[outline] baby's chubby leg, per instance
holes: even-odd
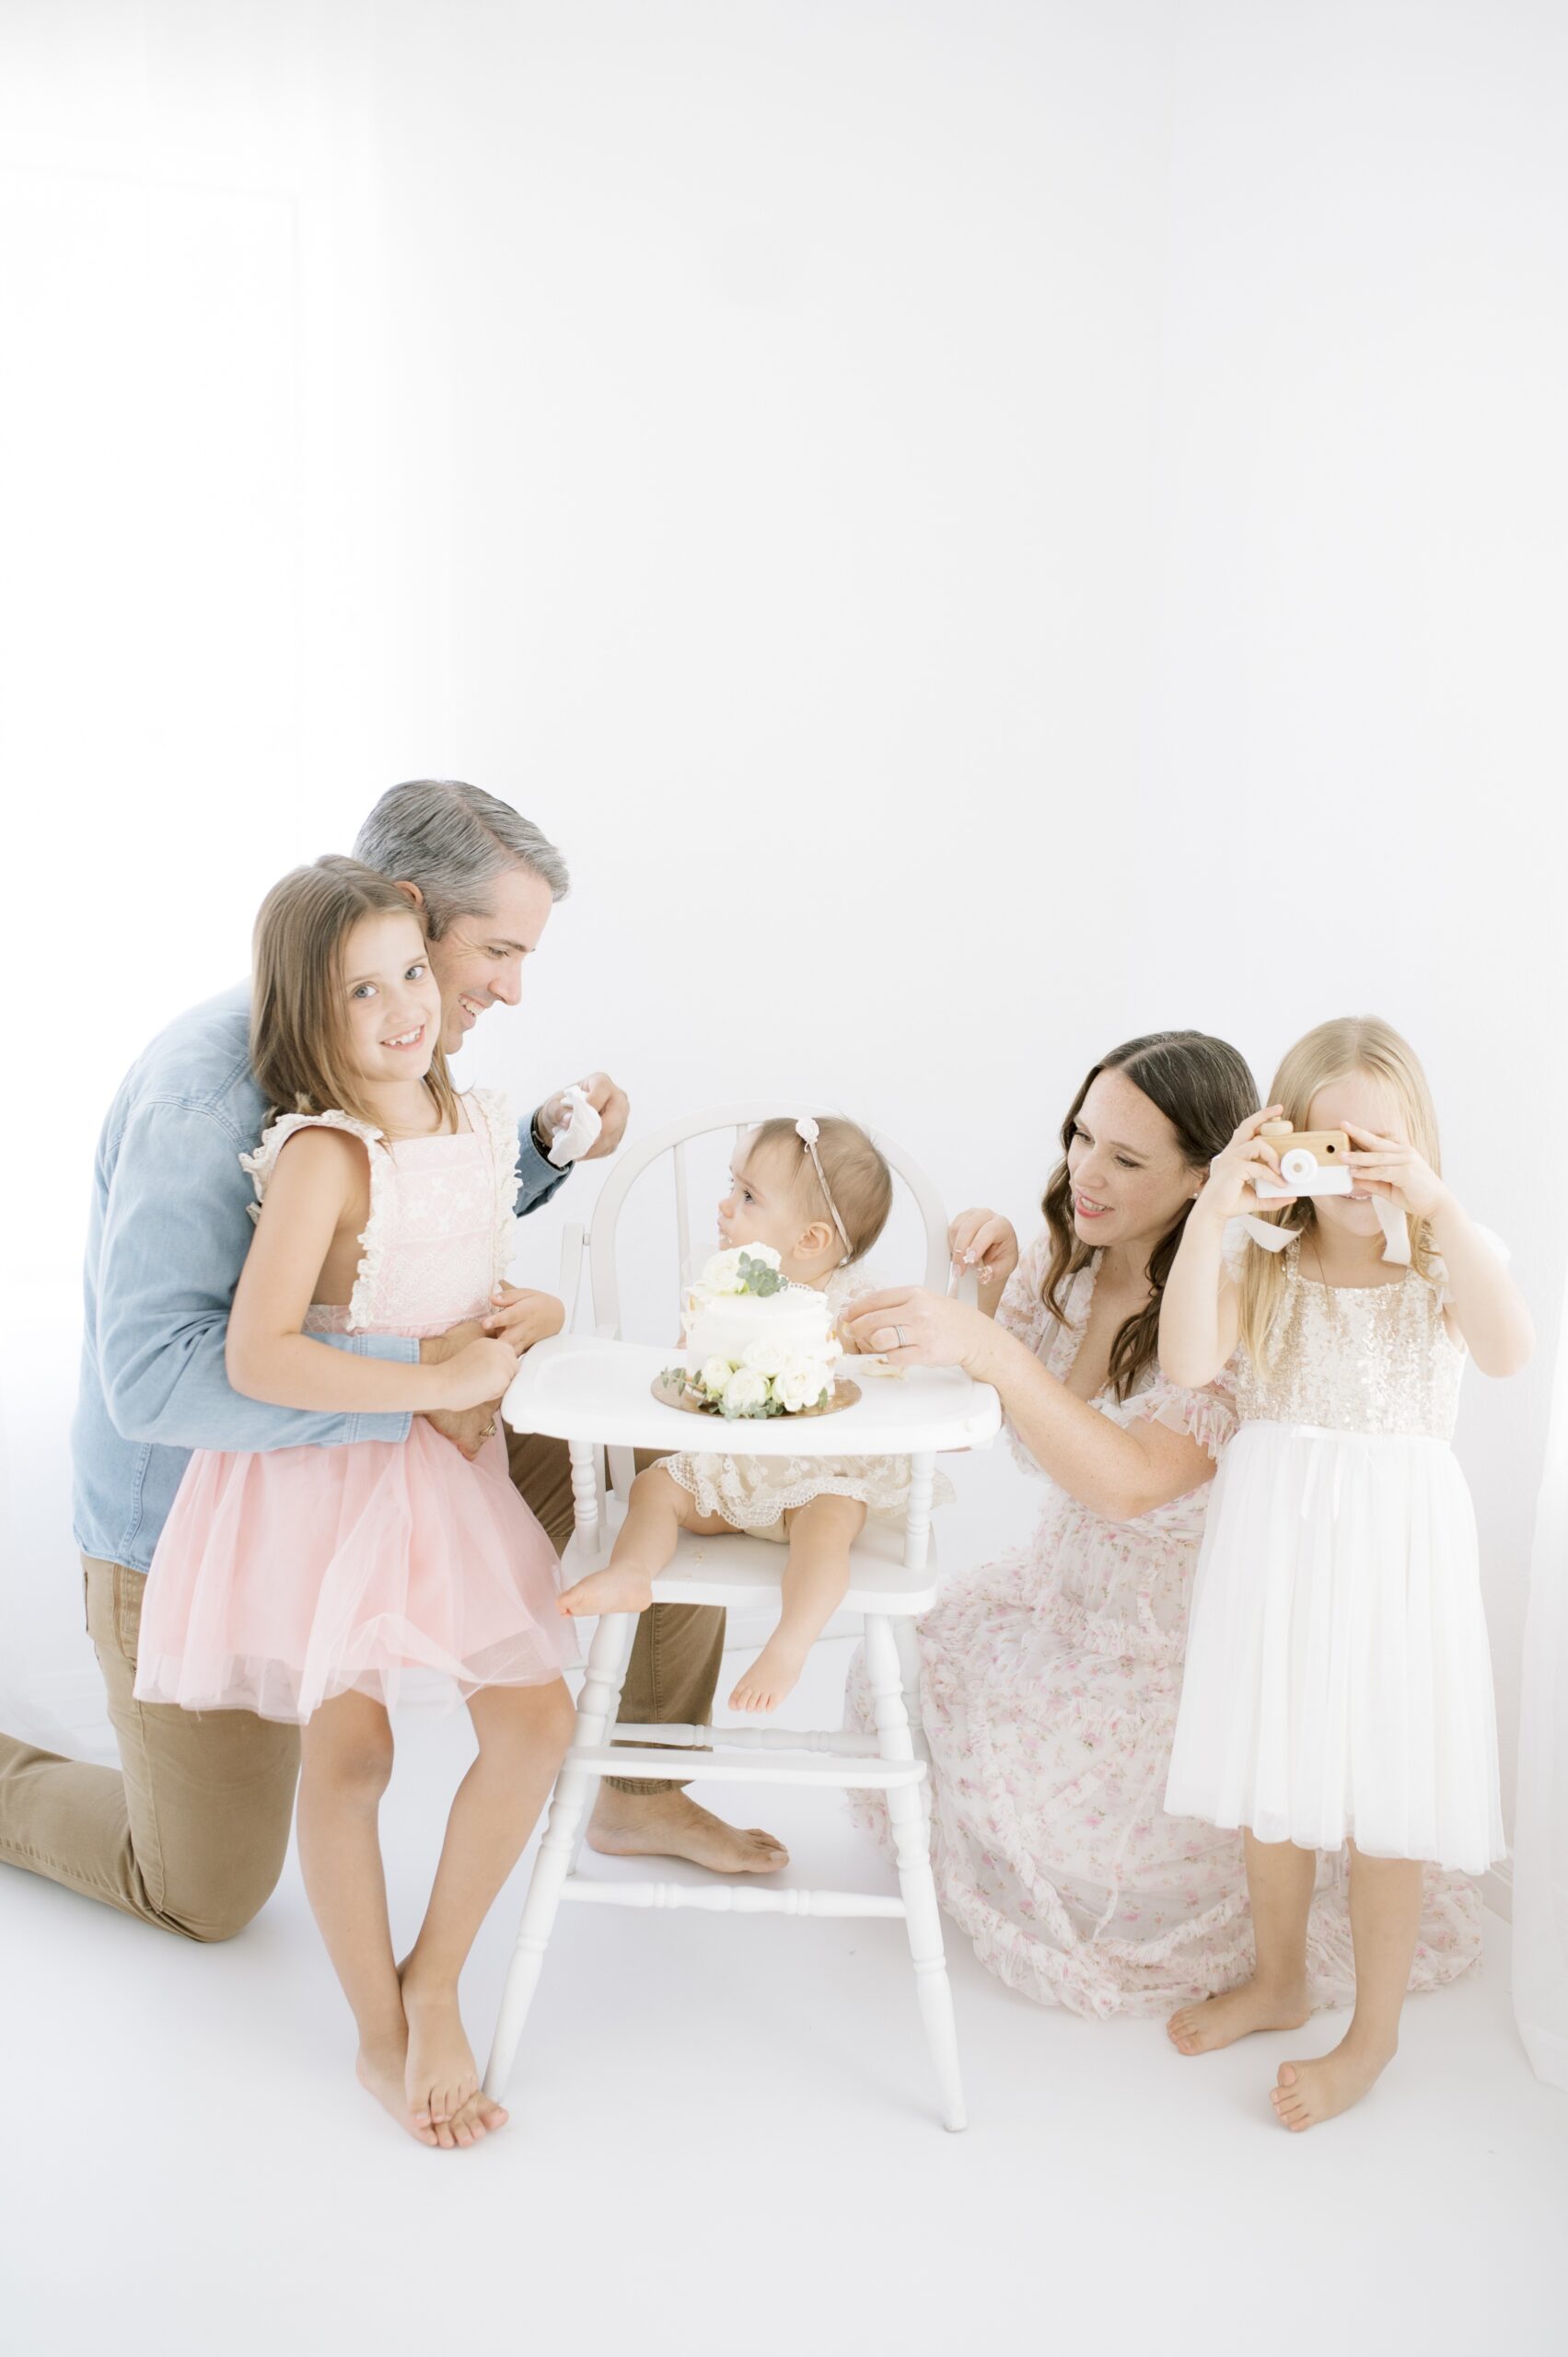
[[[783,1610],[777,1629],[751,1667],[742,1675],[729,1699],[731,1709],[765,1713],[775,1709],[797,1683],[807,1654],[848,1591],[851,1548],[867,1518],[862,1501],[823,1493],[786,1515],[790,1549],[783,1580]]]
[[[702,1515],[691,1494],[657,1464],[648,1467],[633,1480],[626,1516],[605,1570],[587,1575],[560,1595],[559,1610],[569,1617],[642,1612],[652,1603],[652,1581],[673,1559],[679,1530],[713,1536],[730,1527],[720,1517]]]

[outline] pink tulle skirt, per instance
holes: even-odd
[[[270,1719],[303,1722],[324,1701],[353,1688],[389,1705],[402,1693],[546,1683],[579,1659],[575,1624],[558,1614],[559,1565],[552,1545],[510,1481],[505,1441],[498,1433],[471,1463],[417,1416],[404,1444],[372,1442],[251,1454],[198,1451],[192,1456],[153,1560],[143,1606],[136,1697],[197,1711],[240,1707]]]

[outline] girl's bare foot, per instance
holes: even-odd
[[[1305,1980],[1286,1987],[1266,1985],[1253,1979],[1201,2004],[1180,2010],[1167,2021],[1167,2035],[1179,2052],[1190,2056],[1214,2050],[1253,2032],[1295,2028],[1304,2025],[1310,2015],[1310,2005]]]
[[[410,2028],[404,2083],[408,2107],[417,2124],[433,2127],[438,2143],[445,2148],[473,2140],[470,2122],[462,2140],[456,2135],[454,2122],[479,2092],[479,2073],[461,2023],[455,1985],[447,1984],[418,1985],[406,1976],[402,1982],[404,2008]]]
[[[1381,2049],[1365,2043],[1355,2043],[1348,2037],[1326,2056],[1307,2061],[1282,2063],[1271,2098],[1277,2118],[1285,2128],[1295,2133],[1347,2109],[1367,2093],[1394,2054],[1395,2048]]]
[[[719,1873],[772,1873],[788,1864],[788,1851],[772,1836],[761,1829],[737,1829],[699,1805],[678,1785],[653,1794],[627,1793],[608,1782],[601,1784],[587,1837],[589,1847],[602,1854],[627,1856],[666,1856],[679,1858]]]
[[[770,1712],[785,1699],[798,1681],[809,1646],[792,1646],[776,1631],[761,1655],[738,1680],[729,1698],[729,1708],[739,1711]]]
[[[406,2092],[407,2034],[362,2042],[356,2059],[356,2074],[361,2084],[378,2100],[402,2130],[419,2142],[434,2149],[439,2141],[432,2125],[420,2123],[414,2119]]]
[[[506,2109],[488,2096],[482,2087],[454,2115],[451,2123],[455,2142],[459,2145],[477,2142],[505,2125],[509,2117]]]
[[[648,1575],[633,1569],[610,1566],[603,1571],[589,1574],[561,1594],[558,1599],[559,1612],[568,1617],[590,1616],[643,1611],[652,1603],[652,1584]]]

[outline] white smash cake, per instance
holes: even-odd
[[[708,1261],[701,1279],[688,1287],[682,1319],[689,1365],[682,1372],[688,1389],[727,1418],[797,1413],[825,1403],[834,1386],[833,1364],[843,1353],[825,1294],[783,1279],[777,1251],[758,1245],[722,1251]]]

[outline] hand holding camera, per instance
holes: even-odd
[[[1265,1199],[1261,1190],[1265,1182],[1276,1190],[1265,1200],[1273,1202],[1294,1199],[1291,1189],[1281,1184],[1279,1155],[1264,1131],[1269,1124],[1279,1126],[1283,1109],[1276,1104],[1243,1120],[1222,1153],[1211,1163],[1208,1181],[1198,1195],[1194,1209],[1222,1224],[1232,1218],[1255,1213]]]

